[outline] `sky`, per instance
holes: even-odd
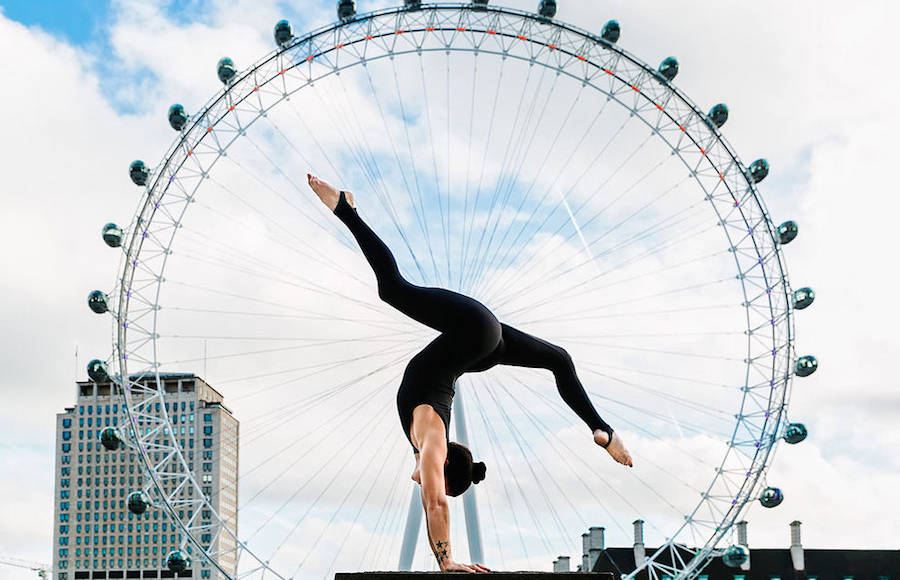
[[[695,0],[674,4],[561,0],[557,19],[596,31],[611,17],[623,23],[622,47],[652,63],[674,53],[682,65],[676,84],[698,103],[727,102],[732,113],[724,134],[746,160],[765,156],[773,168],[761,190],[775,222],[796,218],[802,233],[785,250],[793,286],[813,286],[817,302],[797,317],[797,351],[816,354],[821,364],[817,374],[794,383],[789,416],[810,426],[810,437],[798,446],[781,446],[767,478],[786,491],[787,501],[775,511],[753,506],[747,515],[751,547],[787,547],[791,520],[803,521],[804,544],[810,547],[897,549],[900,531],[889,500],[900,484],[900,429],[895,425],[900,406],[892,364],[900,355],[896,331],[900,308],[889,292],[898,282],[891,258],[896,248],[894,214],[899,208],[890,173],[900,149],[896,142],[900,120],[889,99],[900,83],[890,71],[893,23],[899,9],[891,2],[726,3]],[[163,115],[173,101],[198,108],[217,88],[210,65],[225,53],[246,64],[270,50],[270,28],[277,19],[289,17],[297,33],[327,24],[335,19],[332,3],[243,2],[219,0],[159,3],[118,0],[111,2],[0,2],[0,52],[12,56],[0,62],[0,106],[6,113],[0,152],[3,210],[0,214],[0,345],[0,386],[6,402],[0,409],[0,493],[9,500],[0,513],[0,555],[50,563],[52,555],[53,435],[54,415],[74,402],[74,381],[83,379],[86,353],[109,351],[109,329],[83,306],[87,291],[112,281],[115,265],[98,237],[99,227],[114,216],[122,223],[134,212],[135,196],[123,170],[133,158],[157,159],[173,139]],[[3,577],[30,578],[29,572],[4,569]],[[509,1],[503,5],[532,10],[531,1]],[[364,1],[359,10],[388,6],[388,2]],[[652,454],[653,446],[635,447]],[[573,541],[584,530],[572,529]]]

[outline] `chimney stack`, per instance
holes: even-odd
[[[593,526],[589,528],[588,540],[589,544],[588,554],[589,558],[589,570],[593,571],[596,564],[599,559],[601,554],[605,549],[605,527]]]
[[[587,533],[583,533],[582,538],[583,552],[581,568],[582,571],[588,572],[592,571],[590,564],[589,549],[590,551],[590,535]]]
[[[739,567],[743,570],[746,571],[750,569],[750,563],[749,546],[747,536],[747,522],[744,520],[737,522],[737,544],[748,549],[748,557],[746,562]]]
[[[634,528],[634,547],[633,545],[634,560],[636,568],[641,566],[645,561],[646,556],[643,535],[643,526],[644,520],[638,519],[633,522]]]
[[[801,522],[796,520],[790,523],[791,533],[791,542],[790,551],[793,567],[795,571],[801,571],[805,570],[804,553],[803,547],[801,541],[801,529],[800,531]]]
[[[554,562],[553,572],[570,572],[570,560],[569,556],[560,556]]]

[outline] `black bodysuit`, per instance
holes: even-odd
[[[376,275],[379,298],[412,318],[442,333],[411,359],[406,368],[397,395],[397,406],[402,427],[411,444],[412,413],[416,406],[425,403],[431,405],[444,422],[446,435],[449,441],[450,413],[456,379],[464,373],[484,371],[498,364],[549,369],[554,374],[559,392],[565,402],[593,431],[603,429],[612,439],[612,428],[601,419],[588,398],[576,374],[572,359],[564,349],[500,322],[487,307],[473,298],[442,288],[417,286],[406,281],[401,275],[391,251],[359,216],[342,191],[334,213],[351,231]]]

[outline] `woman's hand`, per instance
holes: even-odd
[[[467,565],[448,560],[443,562],[441,565],[441,571],[461,571],[475,573],[479,572],[484,573],[490,572],[490,569],[477,563],[475,564]]]

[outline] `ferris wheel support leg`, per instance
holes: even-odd
[[[484,564],[483,550],[476,498],[474,485],[470,487],[463,495],[463,504],[470,558],[473,563]],[[457,441],[464,446],[469,447],[462,395],[459,384],[455,383],[456,393],[454,399],[455,415],[454,419]]]
[[[414,485],[412,492],[401,549],[400,558],[398,566],[398,571],[410,571],[415,553],[416,543],[418,538],[421,525],[423,510],[420,494],[420,489],[419,485]]]

